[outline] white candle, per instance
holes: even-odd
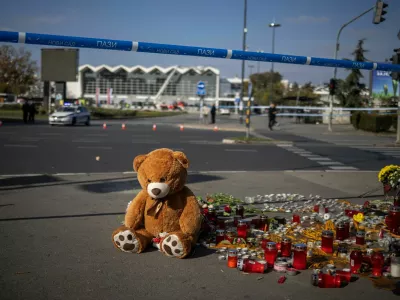
[[[391,262],[391,266],[390,271],[391,269],[391,276],[396,278],[400,277],[400,268],[399,259],[397,257],[393,257]]]

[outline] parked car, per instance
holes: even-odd
[[[85,106],[63,106],[49,116],[49,123],[51,126],[56,125],[69,125],[84,124],[88,126],[90,125],[90,113]]]

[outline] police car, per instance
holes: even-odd
[[[90,113],[85,106],[63,106],[49,116],[49,123],[51,126],[56,125],[69,125],[84,124],[88,126],[90,125]]]

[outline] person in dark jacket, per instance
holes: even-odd
[[[23,116],[23,120],[25,124],[28,122],[28,115],[30,108],[30,107],[27,101],[26,100],[22,106]]]
[[[216,109],[216,105],[214,103],[211,108],[210,115],[211,113],[211,123],[214,124],[215,124]]]
[[[272,130],[272,127],[277,123],[276,120],[276,116],[277,110],[275,104],[276,103],[271,103],[271,104],[268,111],[269,121],[269,125],[268,125],[270,130]]]
[[[34,123],[35,121],[35,114],[37,113],[35,104],[33,103],[31,103],[29,107],[29,117],[28,121]]]

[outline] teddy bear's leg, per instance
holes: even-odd
[[[125,226],[121,226],[115,230],[112,235],[113,245],[121,250],[121,251],[135,253],[140,253],[144,251],[151,242],[153,237],[144,229],[132,230]]]
[[[166,255],[170,257],[183,258],[190,254],[192,247],[192,238],[189,236],[185,235],[181,232],[175,232],[168,234],[161,242],[161,251],[165,253]]]

